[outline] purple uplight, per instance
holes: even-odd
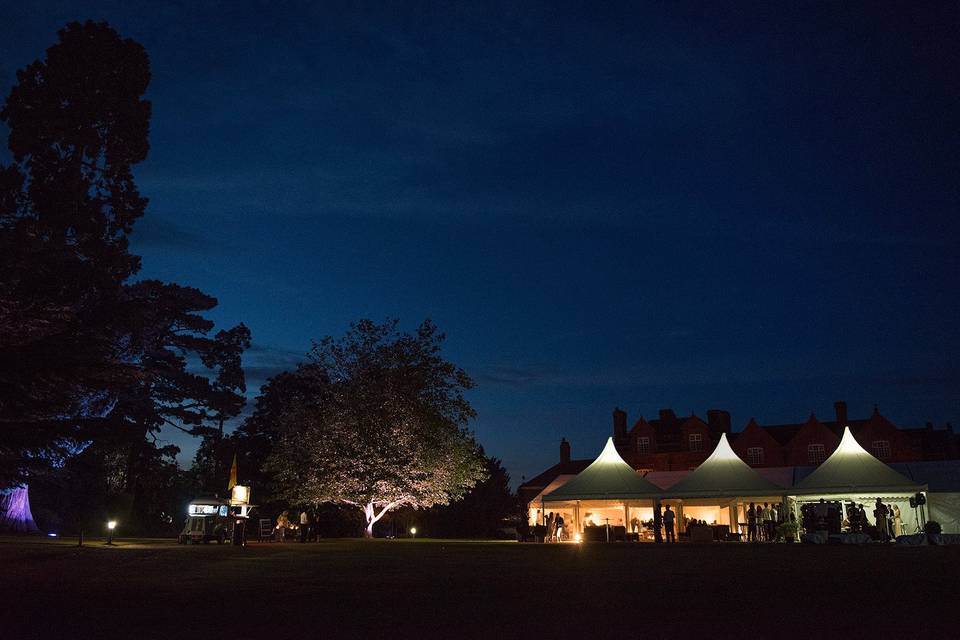
[[[20,533],[31,533],[38,532],[38,528],[34,521],[30,508],[27,486],[19,486],[0,494],[0,529]]]

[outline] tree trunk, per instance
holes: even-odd
[[[399,501],[388,503],[377,515],[374,503],[372,501],[364,505],[363,509],[367,524],[364,534],[364,537],[369,539],[373,537],[373,525],[384,516],[387,512],[400,504]]]
[[[364,537],[368,539],[373,539],[373,525],[377,520],[373,503],[371,502],[366,504],[363,508],[366,520],[366,527],[364,531]]]

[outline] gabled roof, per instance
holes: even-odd
[[[729,497],[767,496],[784,494],[784,488],[766,479],[737,456],[728,443],[726,434],[722,434],[719,442],[709,457],[699,466],[665,492],[668,497],[685,498],[724,496]]]
[[[518,489],[541,489],[547,486],[556,478],[561,475],[573,475],[578,474],[588,467],[592,461],[588,459],[578,459],[556,464],[532,478],[519,485]]]
[[[612,438],[608,438],[605,447],[598,457],[585,469],[575,477],[554,491],[545,495],[543,500],[551,502],[574,500],[616,500],[647,499],[659,496],[661,492],[657,487],[640,475],[627,463],[622,459],[616,449]]]
[[[925,490],[925,486],[914,482],[882,462],[863,449],[853,436],[849,427],[845,427],[841,441],[834,452],[820,465],[797,485],[795,492],[802,494],[838,494],[854,492],[913,492]]]

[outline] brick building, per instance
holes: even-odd
[[[948,423],[944,429],[934,429],[930,422],[921,428],[900,428],[883,416],[876,407],[869,417],[862,419],[849,419],[845,402],[834,402],[834,420],[820,421],[813,413],[804,423],[761,425],[752,417],[741,432],[732,432],[730,413],[722,410],[707,410],[706,421],[697,416],[679,417],[670,409],[661,409],[657,418],[648,421],[641,417],[628,429],[627,413],[618,408],[613,411],[613,439],[619,453],[629,464],[642,473],[653,471],[688,471],[700,465],[715,447],[722,433],[726,433],[734,450],[745,462],[754,467],[816,466],[828,457],[837,447],[845,425],[849,426],[858,443],[875,456],[888,463],[960,459],[960,439]],[[520,500],[525,503],[562,477],[575,475],[588,466],[593,459],[572,459],[569,443],[562,439],[560,447],[560,462],[519,486]]]

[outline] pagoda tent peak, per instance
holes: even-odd
[[[787,490],[764,477],[738,457],[729,444],[725,433],[723,433],[715,449],[705,461],[665,492],[667,498],[714,498],[719,497],[732,498],[758,496],[763,497],[784,495]]]
[[[823,495],[856,493],[865,494],[915,493],[926,490],[926,485],[919,484],[901,474],[869,453],[856,441],[849,427],[845,426],[842,438],[835,451],[811,473],[799,483],[791,493],[798,495],[816,494]]]
[[[622,458],[617,451],[612,437],[608,437],[606,444],[597,458],[585,469],[576,476],[558,488],[543,497],[543,501],[550,502],[585,500],[626,500],[659,498],[661,490],[643,477],[626,462]]]

